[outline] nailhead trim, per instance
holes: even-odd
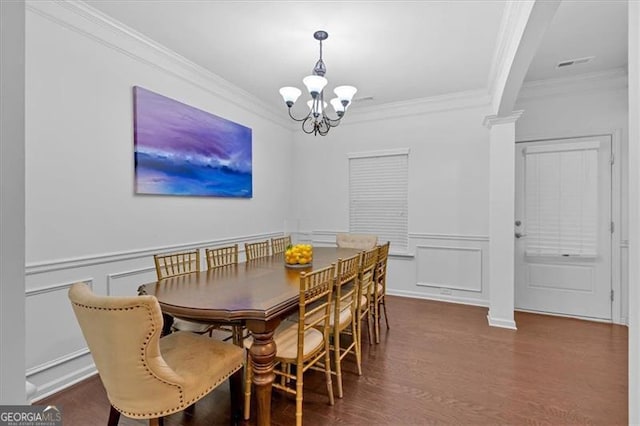
[[[235,367],[223,377],[197,396],[188,401],[179,403],[180,405],[161,412],[149,413],[132,413],[121,409],[114,405],[115,410],[116,409],[126,416],[133,418],[145,418],[143,419],[161,417],[172,414],[176,412],[181,411],[196,402],[209,393],[221,383],[225,381],[234,373],[242,368],[244,364],[240,364]]]

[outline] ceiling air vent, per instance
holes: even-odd
[[[586,57],[568,60],[563,61],[559,62],[556,66],[558,68],[564,68],[570,66],[587,63],[594,59],[594,56],[589,56],[591,57]]]
[[[371,101],[374,99],[373,96],[365,96],[363,97],[354,98],[353,100],[354,102]]]

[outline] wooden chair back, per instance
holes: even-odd
[[[359,287],[358,302],[359,312],[365,312],[368,310],[373,294],[374,278],[378,257],[379,248],[376,247],[364,252],[363,251],[359,273]]]
[[[158,281],[159,280],[166,278],[190,273],[200,271],[200,251],[198,249],[192,251],[184,252],[154,255],[154,259]]]
[[[388,258],[389,250],[390,246],[390,242],[387,243],[378,247],[378,257],[376,263],[375,272],[374,277],[375,275],[376,291],[376,298],[385,294],[386,294],[386,277]]]
[[[238,244],[232,246],[213,248],[209,248],[205,249],[205,256],[207,263],[207,267],[209,270],[224,266],[233,265],[238,264]]]
[[[291,246],[291,238],[290,236],[286,236],[284,237],[276,238],[272,238],[271,241],[272,253],[274,254],[283,253],[290,244]]]
[[[270,256],[269,255],[269,240],[253,243],[245,243],[245,250],[246,260],[251,260]]]
[[[332,297],[335,274],[335,263],[324,268],[316,270],[309,273],[301,272],[300,278],[298,334],[297,364],[302,366],[305,361],[303,353],[304,351],[304,336],[310,328],[314,328],[322,330],[325,339],[329,339],[329,330],[331,306]]]
[[[359,271],[362,253],[359,253],[351,257],[344,259],[338,259],[336,270],[336,275],[334,305],[335,305],[334,314],[334,324],[338,332],[340,327],[340,313],[346,309],[350,309],[354,318],[356,314],[355,310],[356,306],[356,297],[359,285],[358,280]]]

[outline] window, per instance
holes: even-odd
[[[554,147],[529,147],[525,149],[525,214],[527,227],[526,254],[536,256],[597,256],[598,191],[598,154],[599,142],[585,142],[578,144],[559,144]]]
[[[408,245],[408,149],[400,150],[349,154],[349,196],[350,200],[349,223],[350,233],[376,234],[380,243],[391,241],[391,250],[397,252],[407,252]]]

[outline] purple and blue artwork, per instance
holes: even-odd
[[[252,198],[252,133],[250,128],[241,125],[136,86],[133,90],[134,98],[135,188],[137,194],[150,194]]]

